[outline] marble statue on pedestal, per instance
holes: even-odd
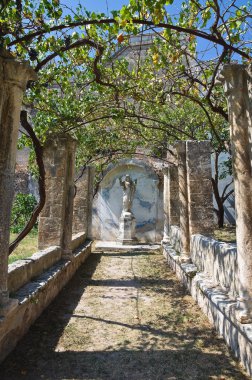
[[[132,180],[128,173],[123,181],[122,177],[118,179],[123,189],[123,208],[122,213],[120,219],[119,233],[118,240],[123,244],[128,244],[136,242],[135,231],[135,218],[132,212],[132,206],[137,184],[137,180]]]
[[[119,178],[120,184],[123,188],[123,211],[124,213],[127,212],[131,213],[131,210],[134,196],[136,189],[137,180],[134,180],[134,182],[128,174],[127,174],[124,181],[123,182],[122,178],[123,177]]]

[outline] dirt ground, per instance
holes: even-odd
[[[79,379],[98,380],[108,379],[119,380],[162,380],[193,379],[198,380],[215,379],[223,380],[232,379],[236,380],[248,379],[231,356],[222,339],[218,337],[192,299],[178,282],[160,253],[152,252],[104,253],[93,253],[86,263],[81,267],[74,278],[36,322],[14,351],[0,367],[0,380],[40,379],[75,380]]]

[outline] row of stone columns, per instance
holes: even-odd
[[[239,290],[238,317],[241,322],[252,322],[252,316],[252,167],[251,163],[252,153],[251,145],[252,141],[252,78],[251,67],[235,64],[225,66],[221,77],[227,97],[231,135],[236,203],[237,245],[237,258],[240,286]],[[20,111],[23,93],[28,80],[34,80],[36,76],[34,72],[27,64],[16,61],[10,54],[0,52],[0,78],[1,82],[0,91],[0,314],[4,315],[4,309],[10,304],[7,285],[8,273],[8,258],[10,218],[13,195],[13,184]],[[207,142],[188,141],[177,145],[178,159],[178,170],[176,174],[176,166],[170,167],[166,180],[167,187],[166,214],[166,235],[169,231],[170,225],[179,223],[182,227],[182,252],[188,257],[190,238],[191,234],[209,232],[213,219],[211,211],[210,156],[210,148]],[[71,256],[71,241],[73,211],[77,214],[78,206],[73,205],[74,186],[73,182],[75,141],[63,138],[59,145],[52,141],[45,147],[46,166],[47,176],[47,202],[41,217],[39,237],[40,241],[40,247],[56,244],[62,246],[63,256],[67,257]],[[179,198],[179,215],[176,210],[177,204],[177,194]],[[46,225],[49,229],[51,234],[46,235]],[[80,228],[80,224],[76,223],[75,228]],[[89,187],[88,193],[90,198],[91,191]],[[90,201],[86,207],[90,209]],[[83,220],[83,225],[88,222]]]
[[[247,66],[238,64],[225,65],[219,76],[219,81],[223,84],[227,100],[230,129],[230,135],[232,154],[235,197],[236,223],[237,258],[239,289],[236,312],[237,319],[242,323],[252,323],[252,317],[252,65]],[[190,238],[192,234],[200,233],[205,234],[210,232],[213,225],[211,176],[210,149],[209,142],[205,141],[199,142],[187,141],[177,143],[177,150],[178,166],[169,168],[168,173],[177,171],[177,180],[173,173],[171,177],[178,182],[179,189],[178,193],[179,199],[179,223],[181,231],[181,254],[189,260],[190,248]],[[165,210],[172,206],[172,201],[169,195],[169,189],[165,189],[165,196],[164,200]],[[165,223],[165,238],[173,222],[166,212]],[[165,186],[170,187],[169,180],[165,179]]]
[[[74,201],[75,190],[74,179],[74,169],[76,141],[66,135],[47,142],[44,149],[44,161],[46,173],[46,203],[40,217],[39,230],[39,248],[45,248],[51,245],[59,245],[62,250],[62,257],[71,258],[72,253],[71,248],[73,219],[79,219],[75,224],[74,232],[85,232],[88,238],[88,227],[91,223],[91,213],[93,193],[92,181],[93,177],[91,169],[87,169],[85,176],[87,176],[87,186],[81,190],[81,180],[77,185],[77,193]],[[0,58],[0,184],[0,316],[4,316],[17,301],[9,299],[8,284],[8,260],[10,233],[10,221],[12,204],[14,193],[14,181],[18,133],[23,94],[29,80],[36,80],[36,74],[28,64],[17,61],[7,52],[0,51]],[[87,212],[82,215],[78,207]]]

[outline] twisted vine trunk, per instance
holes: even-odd
[[[29,135],[33,143],[34,148],[36,156],[36,161],[38,166],[39,172],[39,177],[38,182],[40,199],[38,204],[34,210],[29,220],[24,228],[13,242],[9,245],[9,256],[18,245],[28,234],[34,226],[40,213],[44,206],[46,197],[45,186],[45,170],[43,160],[43,148],[32,127],[28,121],[27,115],[27,111],[22,110],[20,117],[21,125]]]

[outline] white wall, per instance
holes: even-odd
[[[100,185],[98,192],[94,198],[93,211],[92,236],[94,239],[106,241],[116,241],[119,230],[119,220],[122,210],[122,204],[123,190],[119,183],[119,177],[129,174],[133,180],[137,179],[136,191],[133,202],[132,210],[136,220],[136,236],[139,241],[144,242],[156,242],[162,240],[163,226],[163,187],[154,171],[144,163],[136,160],[121,160],[123,161],[111,169],[106,175]]]

